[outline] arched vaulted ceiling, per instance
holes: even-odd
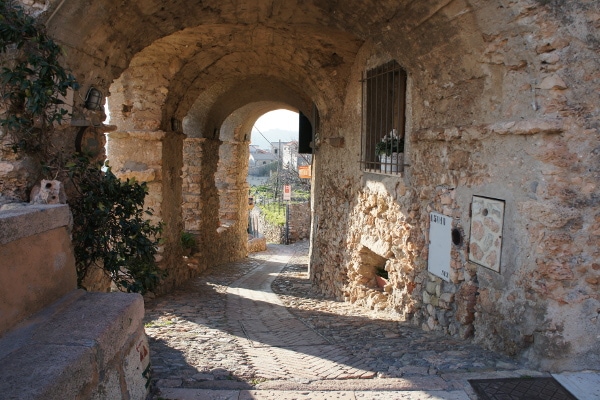
[[[91,2],[76,0],[55,0],[45,14],[49,32],[66,46],[69,64],[87,83],[106,88],[121,75],[122,103],[130,104],[136,114],[130,128],[153,126],[157,128],[171,117],[190,116],[204,120],[200,130],[209,130],[221,123],[234,110],[253,101],[275,101],[306,110],[314,101],[322,111],[341,105],[352,66],[363,43],[376,37],[385,39],[386,32],[403,32],[406,41],[421,46],[423,54],[429,46],[417,32],[419,27],[442,11],[460,16],[471,6],[464,0],[392,1],[347,2],[335,0],[236,0],[228,2],[214,0],[194,1],[160,1],[156,0],[122,1],[102,0]],[[436,37],[449,39],[457,31],[453,25],[439,25]],[[135,121],[147,120],[137,125]]]
[[[212,110],[216,113],[211,119],[216,127],[234,110],[252,101],[268,100],[284,102],[299,109],[310,110],[311,101],[318,102],[324,110],[326,104],[339,103],[343,95],[346,77],[362,42],[349,35],[325,28],[317,30],[307,27],[303,29],[253,27],[233,25],[204,25],[194,28],[186,29],[156,41],[141,51],[133,58],[120,83],[126,92],[124,101],[132,103],[138,110],[154,110],[154,115],[145,117],[164,119],[173,116],[184,118],[192,108],[196,117],[209,118],[208,111]]]
[[[234,25],[250,27],[260,25],[274,27],[312,27],[318,30],[327,29],[345,32],[362,39],[382,29],[389,20],[399,15],[404,15],[415,22],[446,4],[448,0],[419,2],[407,1],[377,1],[349,2],[337,0],[237,0],[225,2],[218,0],[187,1],[183,0],[164,1],[160,0],[119,1],[105,0],[94,1],[70,0],[53,0],[46,14],[48,27],[53,36],[69,47],[105,62],[106,66],[123,70],[137,53],[157,40],[188,28],[212,25]]]
[[[160,40],[142,51],[131,63],[131,68],[159,67],[161,76],[170,76],[168,108],[170,114],[182,117],[193,108],[198,117],[209,109],[215,109],[215,124],[222,122],[227,115],[248,102],[263,100],[281,101],[306,111],[311,99],[323,105],[340,100],[343,95],[345,80],[361,43],[351,36],[327,29],[311,31],[307,28],[301,30],[285,28],[281,29],[230,25],[211,26],[186,30]]]

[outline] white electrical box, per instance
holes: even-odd
[[[432,211],[430,214],[429,242],[428,269],[429,272],[447,281],[450,281],[451,241],[452,218]]]

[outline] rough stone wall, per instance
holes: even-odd
[[[311,228],[311,222],[310,203],[289,204],[289,225],[288,240],[289,244],[302,240],[310,238]],[[258,216],[259,230],[260,234],[264,236],[269,243],[285,244],[285,226],[276,226],[267,221],[264,217],[264,214],[260,213],[260,208],[256,207],[254,213]]]
[[[285,227],[281,226],[277,226],[272,224],[265,219],[263,214],[259,212],[258,223],[259,225],[258,229],[262,236],[263,235],[268,243],[283,244],[285,240]]]
[[[267,244],[266,240],[264,236],[260,237],[256,237],[256,238],[249,237],[248,244],[248,251],[249,253],[253,253],[265,251],[267,250]]]
[[[148,190],[144,207],[150,208],[154,214],[149,218],[155,223],[163,222],[163,229],[161,236],[163,243],[160,247],[156,259],[163,268],[168,268],[168,275],[161,285],[159,291],[167,290],[189,279],[191,270],[182,262],[182,256],[180,242],[180,236],[183,229],[179,205],[181,201],[182,137],[174,132],[133,130],[111,132],[108,136],[107,152],[111,168],[117,177],[121,179],[134,179],[139,182],[146,182]]]
[[[310,238],[310,234],[311,230],[310,226],[311,224],[310,203],[299,203],[297,204],[290,204],[289,209],[289,242],[291,243]]]
[[[182,170],[183,186],[183,203],[182,207],[184,226],[185,231],[190,233],[199,234],[202,220],[202,195],[205,191],[202,186],[204,181],[203,176],[202,163],[206,161],[203,150],[203,143],[209,139],[201,138],[185,138],[183,146],[183,161],[184,165]]]
[[[226,141],[219,147],[219,159],[218,170],[215,176],[216,185],[219,193],[219,220],[220,225],[217,230],[220,246],[220,262],[226,262],[240,259],[247,256],[248,203],[249,187],[246,181],[247,164],[249,155],[248,141]]]
[[[192,233],[196,236],[199,252],[199,259],[202,269],[206,268],[217,255],[216,250],[209,244],[216,234],[219,225],[218,216],[218,193],[213,179],[217,169],[219,141],[201,138],[188,138],[184,140],[183,159],[183,206],[184,231]]]
[[[214,265],[245,257],[247,253],[247,210],[247,187],[245,181],[240,178],[243,169],[237,164],[244,161],[244,147],[240,144],[225,144],[219,140],[191,137],[184,140],[183,195],[183,214],[185,231],[194,234],[198,241],[199,252],[196,256],[204,269],[207,265]],[[210,243],[219,243],[218,247]],[[240,151],[242,155],[238,158]]]
[[[477,341],[491,348],[524,357],[546,369],[557,370],[597,365],[600,358],[594,333],[599,330],[598,226],[600,207],[597,184],[599,175],[598,95],[590,90],[588,83],[598,83],[597,30],[600,14],[597,6],[586,3],[543,3],[523,1],[500,7],[487,6],[471,13],[484,35],[467,39],[468,28],[463,33],[452,32],[445,38],[431,34],[421,50],[403,42],[393,44],[383,35],[363,47],[356,62],[355,83],[359,81],[361,71],[395,57],[409,74],[406,168],[401,178],[358,172],[346,155],[360,153],[360,85],[350,83],[340,130],[323,121],[323,137],[344,135],[347,148],[337,149],[324,143],[317,151],[315,238],[311,267],[313,278],[323,291],[343,298],[400,313],[424,329],[443,331],[463,338],[474,334]],[[469,209],[473,194],[505,200],[501,271],[497,273],[468,261],[470,222]],[[464,244],[452,247],[450,283],[427,273],[429,214],[432,210],[452,217],[454,226],[464,233]],[[374,286],[374,266],[378,256],[390,275],[390,283],[382,292]]]
[[[181,209],[183,184],[182,172],[183,164],[184,135],[173,130],[168,118],[166,122],[162,111],[167,97],[169,72],[159,73],[160,68],[167,68],[169,61],[164,58],[155,58],[156,54],[142,52],[134,64],[117,79],[113,83],[110,88],[111,94],[109,101],[111,123],[118,125],[118,130],[108,135],[107,156],[114,173],[121,179],[134,178],[138,181],[147,183],[149,192],[146,198],[146,206],[153,210],[152,221],[163,223],[162,240],[157,260],[168,273],[159,288],[158,292],[165,292],[186,281],[195,273],[196,267],[192,268],[182,258],[180,239],[184,226]],[[149,72],[153,79],[148,79]]]

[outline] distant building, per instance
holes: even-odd
[[[258,167],[269,164],[278,160],[277,155],[272,153],[260,150],[252,153],[252,146],[249,157],[249,166],[250,168],[254,167]]]
[[[259,152],[265,152],[265,151],[261,149],[258,145],[254,145],[250,144],[249,146],[249,150],[251,154]]]
[[[270,142],[273,153],[280,156],[282,161],[282,168],[287,169],[298,170],[298,166],[305,165],[309,165],[311,162],[311,155],[300,155],[298,152],[298,142],[294,140],[295,141],[283,142]]]

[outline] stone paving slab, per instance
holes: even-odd
[[[291,347],[292,346],[312,346],[329,344],[325,339],[309,329],[301,322],[296,319],[291,319],[290,322],[282,320],[280,325],[276,328],[268,330],[267,324],[258,321],[254,324],[250,321],[246,319],[240,322],[247,338],[251,341],[256,343],[253,347],[262,346]]]
[[[592,400],[600,400],[600,372],[584,371],[579,372],[568,372],[551,375],[572,394],[579,399]]]
[[[196,389],[183,389],[179,388],[165,389],[161,389],[160,398],[171,400],[238,400],[240,395],[240,391],[234,390],[218,390]]]
[[[350,391],[415,391],[419,390],[432,391],[448,391],[461,390],[451,383],[444,380],[437,376],[429,376],[427,377],[395,378],[354,379],[336,380],[322,380],[305,383],[285,381],[268,381],[257,385],[257,389],[263,390],[314,391],[337,391],[341,390]]]
[[[465,393],[460,391],[272,391],[266,390],[230,391],[204,390],[198,389],[169,389],[161,392],[161,397],[168,400],[438,400],[442,399],[447,400],[469,400]]]

